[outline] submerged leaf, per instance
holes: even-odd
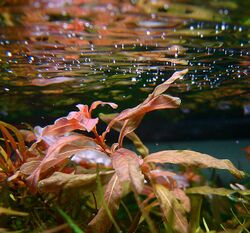
[[[25,175],[29,175],[40,165],[41,161],[42,160],[33,160],[29,161],[23,164],[20,168],[20,172]]]
[[[237,169],[229,160],[225,159],[218,159],[206,154],[203,154],[198,152],[187,150],[165,150],[167,151],[162,151],[151,154],[145,158],[144,157],[144,162],[147,163],[164,163],[179,164],[185,166],[195,166],[201,168],[211,168],[224,169],[228,170],[234,175],[239,178],[243,178],[245,174],[244,172]]]
[[[228,196],[237,193],[238,193],[244,196],[245,195],[250,195],[250,190],[232,190],[224,188],[215,188],[208,186],[200,186],[198,187],[194,187],[186,189],[185,192],[188,194],[192,194],[207,195],[211,195]]]
[[[32,79],[32,80],[29,85],[38,86],[47,86],[49,85],[62,83],[75,81],[75,78],[69,77],[54,77],[56,78],[42,79]]]
[[[139,158],[134,152],[124,148],[122,148],[115,151],[112,155],[112,164],[121,183],[127,183],[127,184],[132,186],[132,189],[136,191],[137,193],[141,193],[143,191],[144,183],[144,177],[140,169],[140,160]]]
[[[105,188],[104,201],[106,206],[109,210],[113,217],[114,217],[119,207],[121,199],[123,194],[123,190],[117,175],[115,173],[107,185],[106,190]],[[90,233],[106,233],[111,228],[112,224],[112,222],[103,204],[99,210],[97,214],[91,221],[88,225],[87,231],[85,232]]]
[[[144,157],[144,156],[148,155],[149,151],[148,149],[143,143],[137,135],[133,132],[130,133],[126,135],[133,143],[139,153]],[[104,122],[108,124],[111,120],[115,118],[118,114],[101,114],[103,113],[99,114],[99,118],[104,121]],[[122,121],[116,121],[112,127],[115,130],[119,132],[122,128],[124,122]]]
[[[123,126],[121,130],[118,143],[121,147],[123,139],[126,135],[132,132],[137,128],[145,114],[151,111],[162,109],[170,108],[174,108],[178,107],[180,103],[180,99],[178,98],[167,95],[163,95],[163,91],[164,93],[176,79],[181,78],[186,74],[188,70],[186,70],[175,72],[170,79],[169,79],[162,84],[156,87],[152,94],[149,95],[142,103],[137,106],[133,108],[127,109],[123,111],[114,118],[109,124],[104,134],[103,135],[103,139],[105,136],[113,126],[116,122],[123,121]]]
[[[66,133],[76,130],[85,130],[89,132],[92,131],[98,122],[98,118],[91,118],[91,111],[90,113],[87,105],[77,104],[79,105],[76,105],[79,110],[80,111],[71,111],[68,115],[68,116],[57,119],[53,125],[50,125],[44,128],[41,135],[42,137],[47,136],[60,136],[65,134]],[[107,103],[99,101],[97,101],[92,104],[96,103],[93,108],[100,104],[109,104],[114,105],[111,103]]]
[[[55,143],[51,146],[49,148],[46,155],[39,165],[32,173],[27,179],[28,184],[29,184],[34,192],[36,190],[36,186],[40,178],[40,177],[42,173],[42,177],[46,177],[49,173],[53,173],[56,169],[58,166],[62,166],[67,162],[70,157],[79,152],[85,150],[92,148],[93,149],[97,149],[98,151],[98,147],[92,139],[88,137],[81,135],[79,135],[75,134],[77,135],[71,135],[66,137],[66,136],[61,138]]]
[[[30,214],[23,212],[17,211],[7,208],[0,207],[0,215],[4,214],[7,215],[23,216],[27,216]]]
[[[119,106],[117,104],[110,102],[96,101],[94,102],[93,102],[90,108],[90,112],[89,110],[90,113],[100,105],[108,105],[114,109],[115,109]]]
[[[73,231],[75,233],[83,233],[85,232],[81,230],[78,225],[74,222],[70,216],[66,214],[63,210],[58,207],[56,208],[60,214],[67,222]]]
[[[108,168],[109,167],[111,167],[111,160],[109,156],[103,152],[96,150],[91,149],[87,149],[76,153],[71,159],[71,161],[75,162],[77,164],[84,166],[88,164],[92,164],[104,166]]]
[[[185,210],[182,204],[180,203],[179,202],[174,193],[163,186],[159,184],[154,184],[153,186],[155,194],[159,202],[165,219],[167,224],[171,226],[174,230],[180,233],[188,233],[188,224]]]
[[[93,191],[95,190],[97,185],[96,181],[97,177],[97,174],[67,174],[60,172],[55,172],[53,175],[48,178],[42,180],[38,183],[38,187],[39,191],[44,192],[58,192],[62,190],[79,189],[84,189],[85,192],[89,191]],[[108,171],[106,172],[100,172],[100,174],[99,174],[102,184],[106,184],[110,179],[114,172],[115,171]]]
[[[64,117],[56,120],[53,125],[49,125],[44,128],[42,132],[42,136],[60,136],[77,129],[82,130],[86,129],[75,119],[74,118],[70,119]]]

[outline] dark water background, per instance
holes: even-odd
[[[182,98],[182,104],[179,110],[161,111],[147,115],[138,131],[145,141],[155,142],[172,140],[225,139],[239,140],[249,138],[250,124],[250,114],[249,43],[250,36],[249,1],[196,0],[190,1],[125,1],[57,0],[16,1],[0,0],[0,119],[18,125],[24,122],[33,126],[39,124],[43,126],[52,122],[58,117],[66,115],[68,111],[74,110],[77,103],[89,104],[95,100],[111,101],[119,104],[119,110],[137,105],[150,93],[155,86],[169,78],[174,71],[189,68],[189,74],[170,89],[170,94]]]

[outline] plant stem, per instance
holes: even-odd
[[[99,135],[95,126],[92,131],[94,133],[97,143],[101,146],[104,151],[107,151],[108,147]]]
[[[128,233],[132,233],[136,232],[136,230],[137,228],[142,214],[141,211],[138,211],[134,218],[134,219],[128,231]]]

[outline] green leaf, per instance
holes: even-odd
[[[67,222],[73,231],[75,233],[83,233],[85,232],[81,230],[74,222],[69,215],[66,214],[63,210],[58,207],[56,207],[57,210],[60,214]]]
[[[113,222],[117,231],[118,232],[120,232],[119,226],[115,223],[114,217],[116,213],[119,208],[120,203],[123,193],[123,189],[118,178],[116,174],[115,173],[107,185],[105,189],[104,197],[103,199],[103,203],[97,214],[91,221],[88,225],[87,232],[88,233],[106,233],[111,227]],[[102,192],[102,187],[99,187],[101,194]],[[101,186],[100,183],[99,186]]]
[[[224,188],[215,188],[208,186],[201,186],[199,187],[194,187],[186,189],[185,192],[188,194],[194,194],[207,195],[211,195],[228,196],[237,193],[238,193],[245,196],[246,195],[250,195],[250,190],[232,190]]]
[[[190,199],[191,203],[190,221],[189,222],[189,231],[192,232],[197,232],[197,228],[198,230],[200,226],[200,221],[202,200],[202,196],[196,195],[191,195]]]
[[[169,190],[163,186],[159,184],[154,184],[153,187],[156,196],[160,204],[160,206],[167,224],[172,226],[173,229],[178,232],[183,233],[188,233],[188,223],[187,221],[185,209],[175,196],[174,193]]]
[[[7,215],[23,216],[28,216],[29,214],[25,212],[16,211],[11,209],[7,208],[0,207],[0,215],[4,214]]]

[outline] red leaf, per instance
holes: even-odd
[[[187,150],[165,150],[167,151],[162,151],[151,154],[144,158],[144,162],[147,163],[165,163],[178,164],[186,166],[195,166],[201,168],[210,168],[225,169],[230,171],[235,176],[240,178],[244,177],[244,172],[241,171],[236,168],[229,160],[225,159],[218,159],[206,154],[203,154],[198,152]]]
[[[156,170],[152,170],[148,173],[150,174],[150,179],[154,180],[157,183],[159,183],[166,187],[170,189],[179,188],[185,188],[189,186],[189,184],[186,177],[184,176],[179,175],[173,172],[168,171],[159,169],[154,169]]]
[[[38,187],[40,192],[47,192],[45,193],[53,192],[58,193],[59,191],[66,190],[80,190],[80,189],[84,192],[92,192],[96,191],[97,185],[96,181],[97,177],[97,173],[89,174],[67,174],[60,172],[55,172],[53,175],[47,178],[40,181],[39,182]],[[114,173],[114,171],[108,171],[104,172],[98,173],[102,184],[106,184],[111,178]]]
[[[33,132],[30,130],[20,130],[20,132],[22,135],[24,139],[24,141],[30,143],[36,140],[36,136],[35,136],[34,132]]]
[[[75,81],[75,78],[69,77],[54,77],[56,78],[42,79],[32,79],[32,82],[31,80],[30,85],[39,86],[46,86],[54,84],[62,83],[66,82],[70,82]]]
[[[93,102],[90,108],[90,111],[88,112],[92,113],[92,111],[98,107],[100,105],[108,105],[114,109],[115,109],[119,106],[117,104],[110,102],[96,101],[94,102]]]
[[[182,79],[186,74],[188,71],[188,69],[186,69],[184,70],[175,72],[170,78],[163,83],[157,86],[154,90],[152,94],[153,96],[157,96],[162,94],[163,93],[169,88],[172,83],[173,83],[178,79]]]
[[[180,98],[173,97],[166,95],[161,95],[156,97],[155,97],[151,100],[145,103],[144,102],[136,109],[134,111],[128,112],[118,119],[119,120],[125,120],[122,130],[121,130],[118,143],[122,146],[123,137],[132,132],[137,128],[145,114],[151,111],[162,109],[171,108],[175,108],[179,107],[180,102]]]
[[[64,134],[78,129],[80,130],[84,130],[85,128],[81,125],[79,123],[76,119],[73,118],[71,119],[70,120],[64,117],[62,118],[57,119],[53,125],[46,126],[43,130],[41,135],[42,137],[49,136],[60,136],[64,135]]]
[[[98,149],[98,147],[93,140],[87,137],[80,135],[71,135],[69,136],[60,138],[57,142],[50,146],[45,157],[43,159],[39,165],[27,179],[28,184],[30,185],[33,191],[35,191],[36,187],[42,173],[43,178],[44,177],[45,177],[50,173],[54,172],[58,166],[61,166],[65,164],[68,160],[68,158],[80,151],[85,150],[91,148]]]
[[[37,126],[35,127],[34,128],[34,133],[36,137],[36,142],[32,145],[33,149],[35,145],[42,141],[45,142],[46,145],[49,146],[55,143],[59,138],[59,136],[53,136],[53,134],[52,133],[48,135],[47,136],[45,132],[45,134],[43,137],[43,132],[44,130],[48,130],[48,131],[50,130],[46,128],[51,126],[48,126],[44,128],[40,127],[41,126]]]
[[[141,193],[143,189],[144,183],[144,177],[140,169],[140,160],[138,156],[132,151],[122,148],[114,152],[112,156],[112,164],[121,183],[127,183],[132,186],[132,190],[133,188],[137,193]]]
[[[93,119],[90,114],[88,110],[88,106],[79,104],[77,106],[79,110],[80,111],[73,111],[68,114],[68,116],[57,119],[53,125],[50,125],[46,127],[42,130],[41,136],[43,137],[48,136],[60,136],[65,134],[66,133],[76,130],[87,130],[88,132],[92,131],[98,122],[98,118]]]
[[[172,77],[162,84],[156,87],[152,94],[150,94],[144,102],[137,106],[133,108],[127,109],[123,111],[116,117],[110,122],[106,130],[103,135],[103,139],[105,136],[117,121],[124,121],[123,126],[120,135],[118,144],[122,147],[123,138],[128,134],[134,131],[138,126],[145,114],[151,111],[168,108],[174,108],[178,107],[180,103],[180,99],[166,95],[161,94],[168,89],[172,82],[179,78],[181,78],[186,74],[188,70],[187,69],[182,71],[176,72],[172,75]]]

